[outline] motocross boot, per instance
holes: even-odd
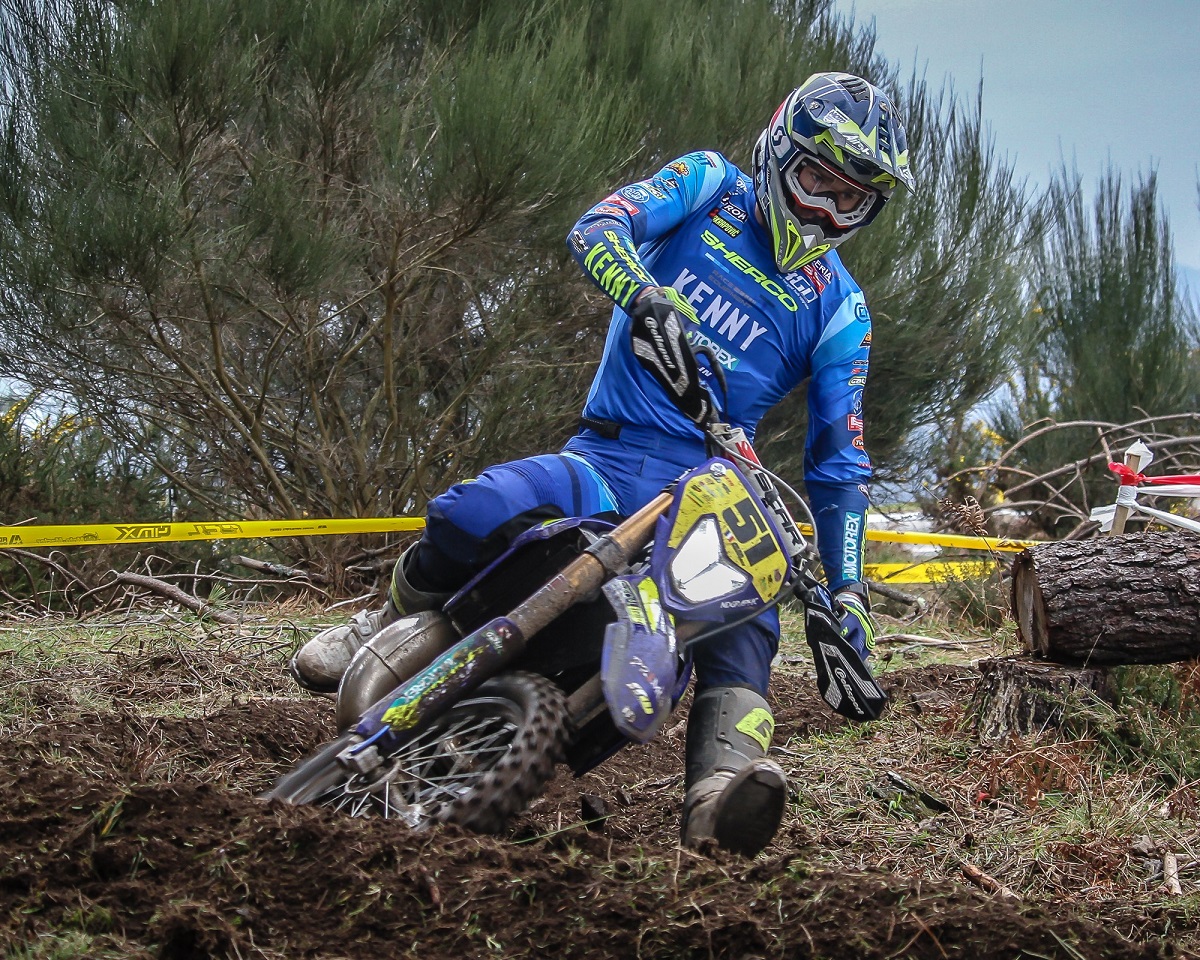
[[[787,798],[786,778],[780,766],[765,758],[775,722],[766,702],[757,692],[744,688],[712,687],[697,694],[688,719],[686,746],[686,791],[681,829],[682,843],[691,848],[712,837],[720,847],[752,858],[771,842],[780,824]]]
[[[337,691],[340,681],[356,652],[374,636],[407,613],[438,610],[447,602],[452,594],[424,591],[413,585],[410,571],[418,544],[414,544],[405,550],[395,565],[388,599],[381,609],[358,612],[348,623],[322,630],[295,653],[289,666],[289,671],[300,687],[315,693],[331,693]]]

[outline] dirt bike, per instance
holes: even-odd
[[[804,604],[806,637],[813,653],[820,692],[832,709],[860,723],[880,716],[886,697],[852,646],[840,636],[833,596],[810,572],[817,554],[784,505],[780,485],[802,505],[803,501],[762,466],[742,431],[714,418],[704,427],[709,458],[618,525],[584,517],[550,521],[527,531],[444,606],[444,615],[418,614],[389,625],[356,653],[336,695],[339,736],[286,773],[266,796],[298,804],[321,804],[350,814],[397,818],[416,828],[446,821],[494,833],[545,789],[561,760],[579,777],[630,742],[646,742],[660,732],[690,680],[690,650],[698,643],[721,643],[720,633],[793,595]]]

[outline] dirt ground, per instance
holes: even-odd
[[[164,653],[46,671],[42,676],[0,658],[0,693],[24,697],[0,744],[0,934],[5,960],[84,957],[231,958],[564,957],[597,958],[968,958],[972,960],[1190,956],[1175,936],[1195,937],[1196,922],[1179,913],[1143,911],[1134,918],[1055,901],[1018,902],[971,887],[948,860],[942,880],[871,866],[831,868],[822,853],[829,840],[790,815],[773,846],[754,862],[681,850],[676,843],[683,743],[681,722],[650,746],[627,749],[595,773],[573,782],[565,773],[502,837],[480,837],[450,827],[415,835],[396,823],[348,819],[321,809],[296,808],[257,799],[284,769],[332,733],[331,704],[295,694],[276,666],[267,682],[242,675],[236,655],[207,660]],[[783,674],[776,685],[777,743],[788,745],[782,759],[801,790],[806,782],[803,753],[842,727],[799,674]],[[926,666],[887,672],[893,710],[952,719],[975,680],[972,667]]]

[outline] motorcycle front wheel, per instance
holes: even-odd
[[[570,735],[567,705],[562,691],[550,681],[536,674],[513,672],[486,681],[470,698],[460,701],[365,776],[340,764],[338,754],[362,739],[353,732],[342,735],[301,762],[266,794],[266,799],[325,806],[353,816],[374,816],[402,820],[415,829],[435,823],[454,823],[481,832],[494,833],[539,794],[554,775],[554,765],[562,757]]]

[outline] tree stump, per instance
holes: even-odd
[[[1094,666],[1175,662],[1200,657],[1200,535],[1173,531],[1162,533],[1138,533],[1092,540],[1049,543],[1024,550],[1014,559],[1011,601],[1021,640],[1035,656],[1058,663]]]
[[[1013,735],[1036,734],[1062,725],[1064,708],[1070,701],[1092,696],[1108,699],[1109,694],[1107,670],[1069,667],[1032,660],[1026,657],[1006,657],[979,661],[981,677],[970,706],[979,740],[986,744],[1003,742]]]

